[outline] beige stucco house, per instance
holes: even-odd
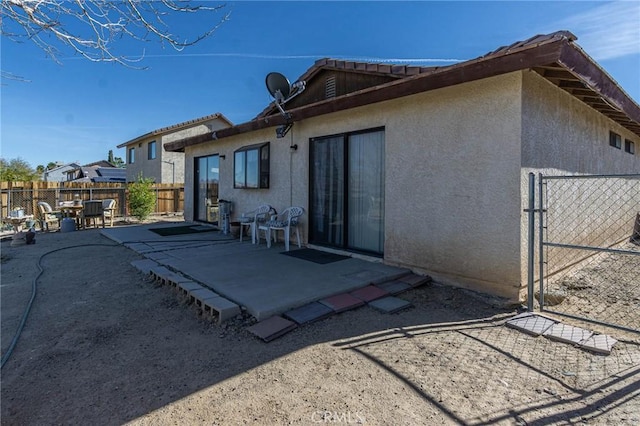
[[[516,300],[525,286],[527,178],[529,171],[567,174],[640,173],[640,107],[575,43],[576,37],[565,31],[536,37],[501,48],[476,59],[449,66],[431,68],[375,64],[325,59],[317,61],[299,80],[306,80],[307,90],[285,105],[287,117],[273,104],[249,122],[165,144],[165,151],[185,154],[185,219],[208,222],[205,201],[214,197],[234,202],[234,216],[267,202],[280,211],[290,205],[304,206],[304,240],[307,245],[367,255],[389,264],[407,267],[418,273],[427,273],[440,281]],[[208,165],[214,164],[217,194],[199,192],[195,177]],[[290,123],[294,124],[282,139],[276,136],[276,130]]]
[[[116,148],[126,148],[126,160],[127,182],[135,181],[141,172],[144,177],[155,179],[155,183],[184,183],[184,153],[167,151],[164,148],[164,144],[192,136],[210,133],[220,129],[232,126],[231,122],[220,113],[216,113],[202,117],[165,127],[154,130],[123,143]]]

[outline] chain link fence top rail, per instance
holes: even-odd
[[[544,310],[632,330],[640,330],[640,235],[635,234],[640,231],[640,175],[612,176],[543,176],[541,196],[544,226],[541,241],[544,259]]]

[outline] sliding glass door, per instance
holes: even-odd
[[[218,197],[219,175],[219,155],[211,155],[213,156],[199,157],[195,159],[195,197],[194,195],[195,203],[194,210],[196,213],[194,220],[218,224]]]
[[[344,142],[344,136],[312,140],[311,145],[311,174],[310,215],[311,221],[310,242],[340,247],[344,247],[344,205],[345,183]]]
[[[310,236],[311,243],[377,254],[383,254],[384,236],[384,130],[375,130],[313,139],[311,143]]]

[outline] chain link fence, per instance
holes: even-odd
[[[539,184],[540,242],[540,268],[542,277],[538,299],[541,310],[634,331],[640,331],[640,175],[592,176],[540,176]]]
[[[111,185],[103,187],[98,185],[92,186],[72,187],[41,188],[30,184],[31,188],[21,187],[1,188],[0,207],[2,218],[10,216],[12,211],[20,208],[25,215],[33,215],[35,219],[39,217],[38,202],[46,202],[55,210],[60,202],[71,201],[78,196],[82,201],[112,199],[116,200],[116,217],[125,217],[129,215],[127,199],[128,191],[126,186],[115,186]],[[181,213],[184,209],[184,186],[156,185],[154,189],[156,194],[156,201],[155,214]],[[10,229],[10,225],[3,225]]]

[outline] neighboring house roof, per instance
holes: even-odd
[[[109,168],[109,167],[113,168],[116,167],[115,165],[106,160],[100,160],[98,161],[83,165],[82,167],[94,167],[96,166],[101,167],[105,167]]]
[[[42,173],[42,177],[44,181],[48,181],[49,179],[59,177],[59,179],[64,177],[67,171],[76,169],[81,166],[76,163],[66,163],[68,164],[59,165],[51,169],[46,170]]]
[[[152,131],[125,142],[117,146],[117,148],[122,148],[128,145],[136,143],[153,136],[159,136],[174,132],[216,119],[226,122],[230,127],[234,124],[221,113],[215,113],[209,115],[161,128]]]
[[[94,182],[126,182],[126,169],[122,168],[110,168],[100,167],[95,170],[97,175],[91,180]]]
[[[69,163],[61,165],[45,171],[45,173],[61,171],[64,169],[65,170],[71,168],[78,168],[80,165],[76,163]]]
[[[388,78],[388,82],[354,90],[322,100],[314,100],[310,103],[302,104],[304,94],[294,99],[297,103],[287,104],[286,108],[290,116],[289,123],[321,115],[402,97],[521,70],[531,69],[555,85],[640,136],[640,108],[608,74],[574,42],[578,38],[568,31],[559,31],[546,35],[540,35],[499,48],[475,59],[441,67],[412,67],[400,65],[383,65],[324,59],[316,62],[301,78],[312,78],[322,71],[341,70],[348,72],[383,74]],[[287,120],[272,104],[252,121],[212,132],[164,144],[166,151],[184,151],[185,147],[252,131],[286,124]]]
[[[76,182],[126,182],[126,169],[117,167],[106,161],[100,161],[81,166],[67,173],[72,173],[79,172],[76,178],[71,181]]]
[[[76,163],[69,163],[61,165],[60,165],[48,170],[45,170],[43,174],[46,175],[48,174],[63,173],[68,170],[72,169],[76,169],[81,166],[80,165]]]

